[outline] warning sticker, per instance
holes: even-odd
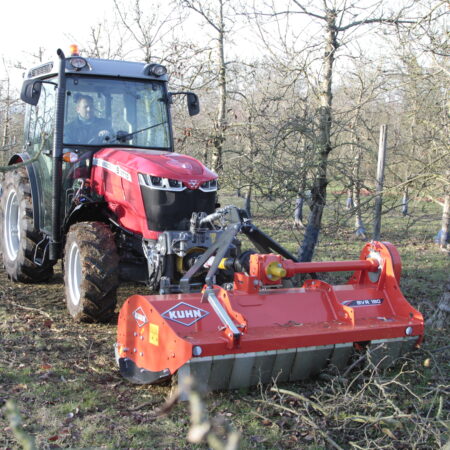
[[[147,323],[148,323],[148,320],[146,316],[144,311],[143,311],[142,307],[138,307],[135,311],[132,312],[132,315],[136,321],[139,327],[141,327]]]
[[[150,323],[149,330],[149,342],[154,345],[157,346],[159,346],[159,326],[155,324]]]
[[[384,299],[380,298],[376,299],[369,299],[353,300],[349,300],[342,302],[343,305],[351,307],[372,306],[379,305],[383,303]]]
[[[162,314],[162,317],[187,326],[191,326],[199,320],[207,316],[209,312],[197,307],[188,304],[184,302],[180,302]]]

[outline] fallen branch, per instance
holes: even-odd
[[[285,394],[303,401],[304,402],[311,405],[312,407],[321,413],[325,416],[327,416],[328,412],[317,403],[309,399],[301,394],[297,393],[284,389],[280,389],[277,387],[272,387],[270,392]]]
[[[294,410],[283,405],[281,405],[271,402],[264,402],[276,408],[284,410],[293,414],[304,420],[307,424],[309,426],[319,433],[332,447],[338,450],[345,450],[340,446],[324,431],[308,417],[306,415],[302,414],[298,411]]]
[[[209,420],[208,415],[200,394],[196,388],[193,380],[189,378],[184,380],[183,385],[176,388],[172,396],[168,398],[164,404],[159,408],[155,410],[155,414],[158,416],[168,413],[177,404],[179,400],[187,398],[189,402],[191,417],[191,425],[187,437],[188,441],[195,444],[199,444],[206,441],[211,449],[216,450],[237,450],[239,447],[240,433],[229,429],[226,438],[226,442],[224,442],[215,431],[214,420]]]
[[[366,354],[364,353],[363,355],[351,364],[350,364],[342,375],[341,377],[344,378],[346,378],[353,368],[360,364],[360,363],[366,359]]]
[[[21,305],[10,300],[7,302],[18,308],[25,310],[39,313],[45,316],[51,320],[53,321],[53,319],[48,313],[37,308],[28,307],[23,305]]]

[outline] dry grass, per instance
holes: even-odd
[[[409,356],[393,369],[382,373],[366,359],[345,373],[326,372],[318,379],[300,383],[264,386],[243,391],[210,393],[202,403],[197,400],[197,414],[186,402],[175,403],[162,414],[161,408],[171,394],[171,386],[133,386],[122,380],[115,366],[112,346],[115,340],[116,325],[78,325],[70,320],[64,305],[61,272],[50,283],[37,285],[12,284],[0,269],[0,404],[13,399],[21,418],[24,430],[33,437],[38,448],[78,448],[82,447],[179,449],[184,448],[205,448],[211,431],[224,447],[233,429],[240,432],[240,448],[277,449],[325,449],[329,448],[382,449],[427,449],[443,447],[448,440],[450,410],[449,391],[450,363],[448,325],[438,330],[426,329],[426,340],[422,348]],[[408,299],[428,317],[434,312],[448,273],[448,256],[441,253],[431,241],[440,220],[438,211],[425,211],[427,220],[415,222],[406,232],[403,220],[394,214],[385,218],[385,239],[396,243],[403,259],[402,291]],[[363,244],[353,240],[350,232],[344,230],[338,235],[323,233],[317,252],[317,260],[355,258]],[[18,448],[13,425],[5,412],[0,419],[0,448]],[[276,237],[295,251],[294,229],[288,225],[281,227],[275,219],[273,231]],[[137,290],[145,293],[145,287],[126,285],[119,290],[122,300]],[[272,221],[257,219],[257,223],[270,234]],[[337,275],[330,275],[330,281],[338,281]]]

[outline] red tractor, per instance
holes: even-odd
[[[194,241],[188,233],[193,211],[212,213],[216,207],[217,175],[193,158],[174,152],[170,107],[173,95],[187,94],[189,115],[199,113],[198,97],[192,93],[168,93],[166,69],[162,65],[83,58],[75,52],[68,58],[58,49],[59,61],[47,63],[31,69],[25,76],[21,97],[27,104],[25,128],[26,143],[23,152],[13,155],[10,164],[33,160],[29,164],[7,173],[2,184],[1,209],[1,250],[6,271],[13,281],[38,282],[47,280],[52,276],[54,264],[62,257],[64,262],[64,277],[68,310],[75,320],[109,320],[116,306],[116,291],[120,278],[145,282],[157,289],[162,281],[166,290],[176,291],[177,255],[189,254],[191,258],[209,243],[210,236]],[[167,230],[171,231],[170,236],[157,240]]]
[[[13,281],[40,282],[51,278],[56,261],[63,258],[66,299],[69,312],[76,321],[108,321],[116,308],[116,290],[120,279],[144,282],[159,295],[129,297],[120,311],[115,355],[122,375],[135,383],[156,383],[177,373],[182,377],[192,374],[212,389],[235,388],[272,380],[296,380],[311,376],[330,364],[343,369],[355,351],[373,348],[380,362],[390,363],[409,349],[419,345],[423,337],[423,316],[404,299],[399,288],[401,266],[399,254],[391,244],[372,242],[365,246],[358,261],[298,263],[293,255],[257,228],[242,210],[231,206],[217,209],[217,175],[194,158],[174,152],[170,106],[174,95],[185,94],[190,116],[199,113],[199,101],[194,93],[168,91],[166,70],[162,65],[83,58],[76,51],[68,58],[58,49],[58,60],[33,68],[26,74],[21,97],[27,104],[24,151],[11,157],[10,164],[24,163],[7,172],[0,190],[1,250],[6,271]],[[355,271],[345,285],[332,286],[320,280],[306,280],[301,288],[293,285],[296,274],[331,271]],[[245,234],[258,251],[242,251],[238,235]]]
[[[67,308],[76,321],[109,321],[116,307],[116,290],[120,279],[147,283],[151,289],[166,293],[180,292],[179,282],[183,275],[218,238],[224,230],[203,219],[217,208],[217,175],[194,158],[174,152],[170,106],[175,95],[186,95],[189,115],[199,114],[199,100],[193,92],[168,92],[166,69],[163,65],[84,58],[75,49],[68,58],[58,49],[59,60],[33,68],[26,73],[20,98],[27,103],[25,126],[26,141],[23,152],[13,155],[8,164],[28,163],[7,173],[3,182],[0,209],[2,234],[0,239],[4,265],[10,279],[22,282],[42,282],[52,277],[54,263],[63,258]],[[190,280],[188,290],[201,290],[205,268]],[[241,252],[236,239],[224,252],[224,256],[237,256]],[[220,284],[232,280],[231,271],[221,270],[217,277]],[[294,257],[279,247],[285,257]]]

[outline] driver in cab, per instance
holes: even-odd
[[[97,118],[94,111],[94,102],[92,96],[81,94],[74,97],[75,101],[77,117],[72,121],[66,125],[65,129],[64,142],[67,144],[85,144],[98,145],[109,141],[110,137],[110,132],[108,124],[105,119]]]

